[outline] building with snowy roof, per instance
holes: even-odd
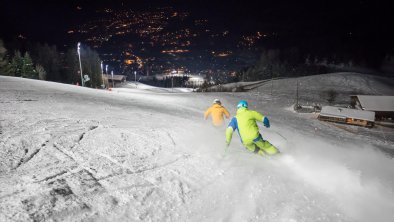
[[[107,75],[105,74],[103,75],[104,81],[108,83],[109,87],[112,87],[112,85],[116,86],[122,83],[126,82],[126,80],[127,76],[123,75]]]
[[[319,120],[334,122],[348,124],[363,126],[367,127],[371,127],[374,125],[375,117],[375,113],[371,111],[368,111],[353,109],[339,107],[329,106],[324,106],[321,111],[318,117]]]
[[[352,107],[362,110],[371,111],[375,112],[375,117],[377,120],[388,119],[394,119],[394,96],[382,96],[362,95],[353,95],[355,96],[351,96],[351,103]]]
[[[189,78],[186,84],[190,86],[197,87],[198,87],[202,86],[205,80],[205,76],[203,75],[204,76],[198,75],[189,75]]]

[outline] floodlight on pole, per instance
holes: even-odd
[[[107,78],[107,86],[109,89],[109,83],[108,70],[108,65],[105,66]]]
[[[81,78],[81,82],[82,86],[84,86],[84,82],[82,70],[81,60],[80,53],[80,42],[78,42],[77,49],[78,54],[79,58],[80,68]]]
[[[113,75],[113,70],[111,71],[112,79],[112,83],[113,87],[111,88],[114,88],[114,81],[113,77],[114,73]]]
[[[137,82],[136,77],[137,71],[134,71],[135,81],[136,89],[137,87]]]
[[[103,73],[104,75],[103,66],[103,61],[101,61],[101,65],[102,77],[103,88],[105,88],[104,78]]]

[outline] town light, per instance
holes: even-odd
[[[80,42],[78,42],[77,49],[78,54],[79,58],[80,67],[81,81],[82,86],[84,86],[84,82],[82,70],[81,60],[80,53]]]

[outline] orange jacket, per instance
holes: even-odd
[[[204,119],[207,119],[210,113],[212,117],[212,121],[213,125],[217,126],[221,126],[223,123],[223,114],[225,115],[227,119],[230,117],[230,113],[227,110],[227,109],[222,106],[218,104],[214,104],[209,108],[208,108],[204,114]]]

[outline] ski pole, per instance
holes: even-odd
[[[225,153],[224,151],[225,155],[226,155],[228,151],[229,147],[229,144],[226,143],[225,148]]]

